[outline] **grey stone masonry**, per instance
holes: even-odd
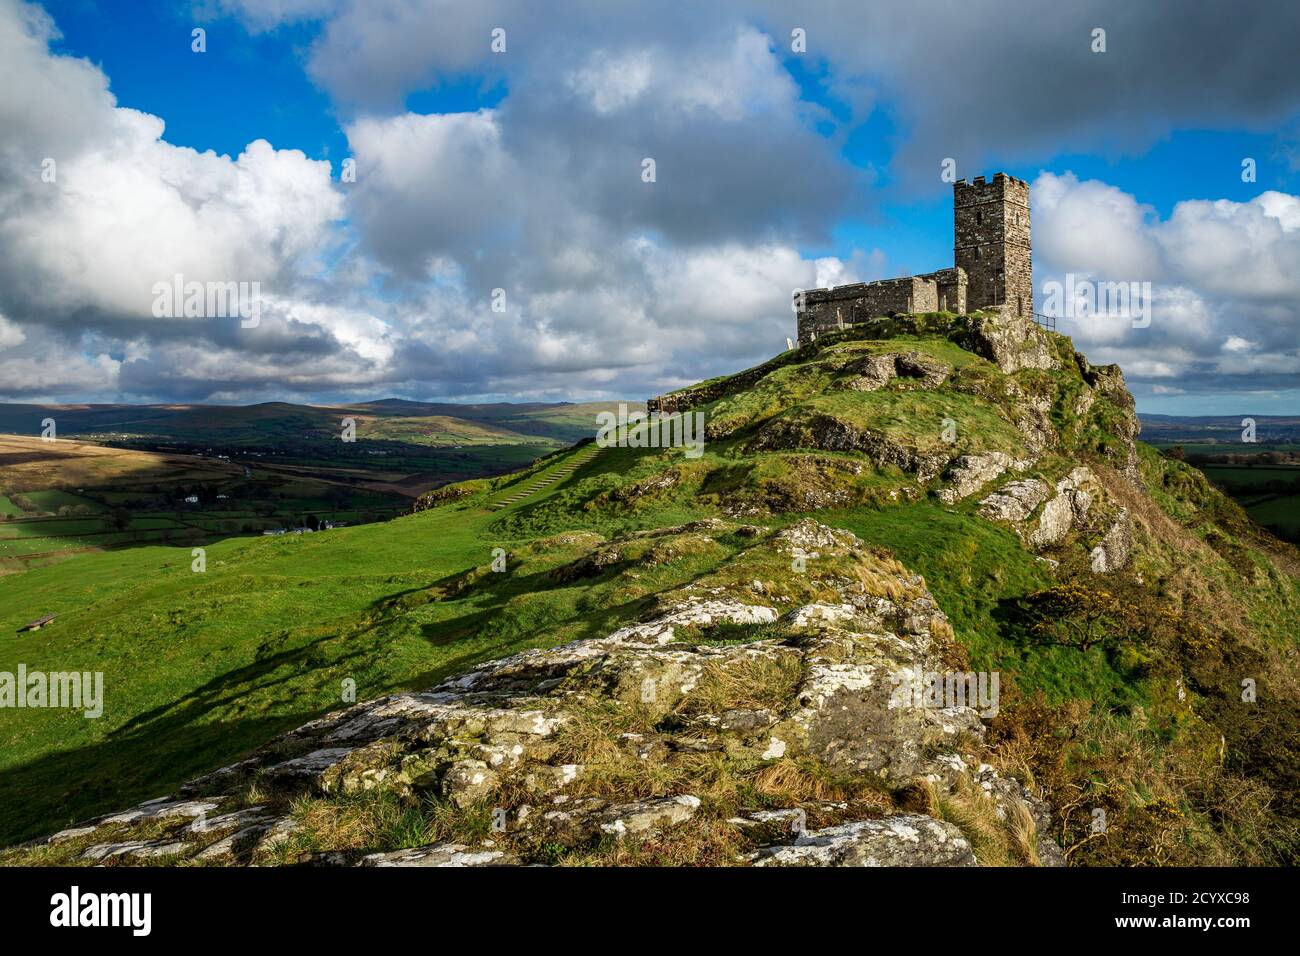
[[[1032,315],[1033,305],[1029,186],[1025,181],[998,172],[990,182],[977,176],[972,183],[965,180],[954,183],[954,261],[968,276],[967,306],[972,310],[1005,304],[1004,312],[1023,317]]]
[[[967,310],[969,277],[965,270],[958,266],[924,275],[919,278],[935,283],[938,302],[937,311],[965,314]]]
[[[873,317],[905,313],[938,311],[937,283],[920,276],[841,286],[831,289],[816,289],[804,293],[803,308],[799,310],[798,331],[800,345],[810,341],[812,332],[838,329],[842,325],[846,327]]]
[[[1028,319],[1033,311],[1031,234],[1028,183],[999,172],[989,182],[983,176],[954,183],[954,267],[925,274],[795,293],[798,343],[803,346],[820,334],[873,319],[901,314],[941,311],[961,315],[973,311],[998,307],[1004,313]]]

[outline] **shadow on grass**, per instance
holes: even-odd
[[[96,744],[51,753],[7,769],[0,776],[0,847],[44,835],[94,816],[174,792],[185,781],[238,760],[286,732],[343,705],[322,696],[322,689],[338,675],[356,675],[367,700],[401,691],[422,690],[483,663],[530,648],[605,634],[643,612],[654,595],[603,607],[583,608],[568,599],[568,592],[585,590],[609,575],[597,575],[568,587],[557,585],[549,568],[527,574],[489,575],[467,581],[468,569],[376,600],[358,614],[339,621],[266,636],[280,648],[215,677],[176,700],[135,714]],[[401,669],[388,663],[392,641],[413,636],[427,641],[430,667]],[[455,606],[454,616],[437,622],[413,622],[407,615],[439,600]],[[556,596],[555,604],[511,608],[512,599],[529,595]],[[670,585],[678,587],[708,572],[700,571]]]

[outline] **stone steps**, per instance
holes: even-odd
[[[500,511],[548,488],[570,476],[579,468],[593,460],[602,449],[594,445],[587,450],[569,460],[559,470],[543,473],[524,487],[505,498],[491,503],[488,507],[492,511]]]

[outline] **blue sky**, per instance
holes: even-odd
[[[50,236],[23,235],[17,249],[68,249],[66,268],[14,258],[0,278],[0,397],[15,400],[333,401],[396,395],[419,399],[633,398],[756,362],[784,346],[792,288],[936,270],[951,264],[951,197],[938,165],[951,155],[963,177],[1003,170],[1034,184],[1036,287],[1059,275],[1151,281],[1157,292],[1150,330],[1094,322],[1063,326],[1095,362],[1119,361],[1144,411],[1192,414],[1285,413],[1300,411],[1300,358],[1293,296],[1300,293],[1300,110],[1295,81],[1268,69],[1269,42],[1284,50],[1290,22],[1250,26],[1193,2],[1173,26],[1159,11],[1097,1],[1025,23],[1024,30],[952,33],[945,4],[816,4],[795,14],[776,3],[629,5],[601,14],[585,4],[449,3],[438,0],[204,0],[178,3],[0,2],[17,86],[7,159],[21,165],[56,155],[69,173],[57,200],[31,187],[12,197]],[[186,270],[212,280],[258,278],[270,296],[266,324],[257,329],[142,321],[140,301],[151,279]],[[661,175],[650,188],[637,177],[641,156],[654,155]],[[1109,51],[1088,50],[1091,25],[1108,24]],[[489,52],[489,32],[503,24],[510,39],[504,55]],[[807,52],[789,50],[791,26],[807,29]],[[340,182],[341,160],[358,160],[358,182]],[[1242,182],[1242,158],[1257,161],[1257,181]],[[491,312],[492,290],[504,289],[508,311]],[[206,52],[190,50],[194,27],[206,30]],[[154,243],[139,233],[148,222],[166,224]],[[162,120],[162,136],[130,110]],[[72,360],[41,363],[56,348]]]

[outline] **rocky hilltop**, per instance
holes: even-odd
[[[526,634],[532,649],[463,668],[440,682],[332,711],[170,795],[86,822],[1,855],[0,862],[439,866],[552,864],[861,865],[1059,865],[1063,863],[1278,862],[1296,851],[1294,761],[1278,748],[1300,725],[1293,704],[1300,562],[1189,468],[1141,446],[1131,397],[1118,367],[1092,367],[1065,337],[995,314],[897,316],[827,335],[756,368],[652,400],[651,409],[704,411],[708,452],[689,460],[676,449],[579,450],[576,463],[548,460],[521,474],[440,489],[402,521],[435,522],[491,513],[491,534],[510,545],[504,566],[480,565],[391,600],[384,613],[420,616],[436,641],[470,640],[435,623],[439,605],[511,595],[476,633]],[[1243,674],[1262,690],[1247,707],[1239,690]],[[538,501],[520,490],[554,484]]]

